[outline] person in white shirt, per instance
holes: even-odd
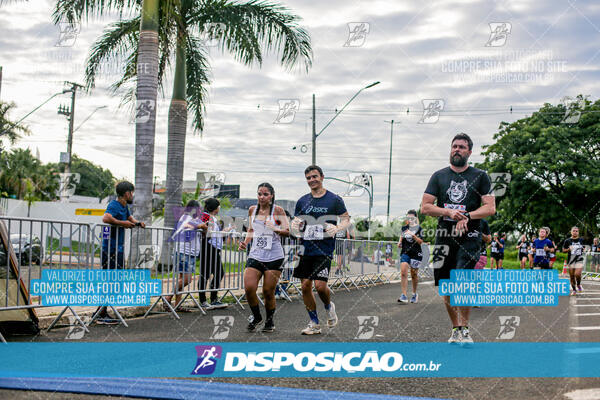
[[[263,296],[265,301],[266,319],[262,332],[273,332],[275,328],[273,319],[276,307],[275,290],[283,269],[284,253],[280,237],[289,235],[289,223],[283,208],[274,204],[275,192],[272,185],[266,182],[260,184],[257,189],[258,202],[256,206],[251,206],[249,210],[249,224],[247,237],[239,246],[239,250],[245,250],[251,242],[251,246],[244,274],[244,282],[246,297],[252,313],[249,319],[247,330],[251,332],[255,330],[262,321],[257,294],[258,283],[263,278]]]

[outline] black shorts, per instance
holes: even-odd
[[[437,265],[434,258],[434,274],[435,286],[439,286],[440,279],[450,279],[450,271],[453,269],[473,269],[479,260],[481,249],[481,239],[474,239],[457,241],[452,238],[447,239],[436,240],[436,247],[440,245],[449,247],[443,251],[444,255],[448,251],[443,260],[443,264],[436,269]]]
[[[293,273],[293,277],[301,279],[319,280],[327,282],[330,270],[332,260],[330,256],[301,256],[298,264]]]
[[[521,260],[524,258],[528,258],[528,253],[524,252],[519,252],[518,256],[520,261]]]
[[[534,260],[533,267],[536,268],[547,269],[551,269],[550,265],[548,260],[543,260],[545,261],[541,261],[535,262]]]
[[[246,264],[246,268],[252,268],[260,271],[264,273],[268,270],[279,271],[281,272],[283,269],[283,264],[284,258],[268,262],[264,262],[257,260],[253,258],[249,258]]]
[[[600,264],[600,254],[593,254],[592,257],[592,264]]]
[[[504,258],[504,253],[491,253],[491,257],[495,259],[496,260],[503,260]]]

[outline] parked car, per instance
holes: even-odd
[[[43,260],[43,249],[40,240],[36,235],[18,234],[12,234],[10,237],[10,241],[16,256],[20,260],[22,265],[34,264],[41,265]]]

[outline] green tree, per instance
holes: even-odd
[[[80,173],[80,180],[75,189],[75,195],[95,197],[102,199],[113,194],[116,180],[111,171],[89,161],[81,158],[74,154],[71,166],[71,173]],[[64,164],[49,164],[58,171],[63,172],[65,168]]]
[[[571,226],[578,225],[585,236],[597,233],[600,216],[600,144],[600,100],[593,103],[578,95],[579,104],[586,105],[567,110],[564,105],[553,105],[546,103],[541,109],[530,116],[511,123],[502,122],[494,137],[495,143],[484,148],[485,161],[477,166],[491,173],[509,172],[511,179],[504,196],[497,196],[497,214],[490,218],[491,230],[503,232],[517,231],[525,233],[536,232],[540,226],[549,226],[556,238],[567,234]],[[577,123],[565,123],[565,115],[569,112],[582,113]]]
[[[10,144],[14,144],[18,138],[19,138],[23,135],[31,133],[26,126],[21,124],[17,122],[13,122],[9,117],[10,111],[15,107],[15,103],[8,103],[0,101],[0,150],[3,146],[2,139],[7,139]]]
[[[193,116],[193,124],[196,131],[202,131],[207,89],[210,82],[205,40],[215,41],[220,49],[232,53],[236,59],[246,65],[262,64],[263,52],[272,52],[277,54],[282,65],[289,69],[301,62],[307,71],[311,64],[312,52],[308,35],[297,23],[299,19],[283,6],[267,2],[252,1],[241,3],[224,0],[180,0],[160,5],[158,13],[158,36],[160,51],[158,70],[158,82],[161,87],[167,72],[169,61],[174,57],[175,62],[172,98],[169,110],[166,200],[166,208],[177,207],[181,201],[188,108]],[[128,63],[123,76],[112,86],[115,91],[138,79],[139,63],[135,56],[139,40],[139,17],[134,17],[111,25],[93,46],[86,68],[86,81],[89,88],[93,87],[96,75],[104,61],[119,58],[126,59]],[[166,213],[166,226],[173,226],[175,222],[170,213]],[[130,92],[125,95],[126,101],[132,97]],[[204,40],[199,39],[200,34]]]
[[[37,159],[33,155],[29,149],[14,149],[13,151],[0,153],[0,163],[3,167],[0,170],[0,192],[5,192],[9,197],[13,197],[19,199],[24,199],[26,195],[33,199],[50,201],[56,199],[56,194],[59,187],[59,180],[56,174],[58,171],[49,165],[44,165]]]
[[[33,182],[31,178],[26,178],[24,182],[25,192],[25,194],[23,198],[27,203],[28,207],[27,216],[28,218],[30,215],[30,211],[32,204],[40,200],[40,198],[36,192],[34,183]]]

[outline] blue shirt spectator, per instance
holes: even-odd
[[[102,247],[104,251],[108,251],[110,245],[110,252],[114,252],[117,246],[117,252],[123,252],[124,244],[125,231],[123,227],[109,226],[111,227],[103,227],[103,238]],[[115,219],[119,221],[128,221],[131,215],[128,206],[122,204],[117,200],[112,200],[108,205],[105,214],[110,214]],[[109,231],[109,235],[105,234]]]

